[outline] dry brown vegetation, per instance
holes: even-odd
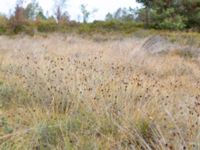
[[[17,35],[13,37],[0,36],[0,43],[0,140],[0,149],[33,149],[37,150],[42,149],[81,149],[85,150],[96,149],[109,149],[113,150],[122,149],[174,150],[185,149],[196,150],[200,149],[200,62],[199,55],[175,49],[162,54],[148,54],[148,52],[140,50],[146,40],[134,37],[124,38],[99,36],[91,38],[86,38],[75,35],[66,35],[50,34],[52,35],[30,37]]]

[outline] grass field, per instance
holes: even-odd
[[[200,150],[200,58],[198,54],[191,52],[186,52],[179,49],[172,49],[164,53],[151,54],[141,48],[145,42],[146,38],[130,37],[123,38],[118,36],[107,37],[102,35],[94,36],[91,38],[79,35],[61,34],[54,33],[47,35],[36,35],[32,37],[21,35],[17,35],[12,37],[4,36],[0,36],[0,149],[5,150],[27,150],[31,149],[38,150],[54,149],[61,150],[65,149],[96,150],[94,149],[109,150],[144,150],[182,150],[186,149],[193,150]]]

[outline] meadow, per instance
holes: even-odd
[[[151,46],[160,43],[148,42],[149,36],[140,37],[135,35],[126,37],[117,35],[108,36],[96,34],[92,36],[81,35],[70,33],[51,33],[31,36],[21,34],[10,36],[0,36],[0,149],[5,150],[65,150],[71,150],[75,149],[86,150],[176,150],[200,150],[200,56],[197,48],[193,51],[188,50],[187,43],[182,39],[176,39],[171,33],[170,38],[171,41],[178,40],[183,43],[177,47],[170,46],[166,51],[160,52],[152,52],[151,48],[157,48],[157,46]],[[164,47],[162,42],[159,47]]]

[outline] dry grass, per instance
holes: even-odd
[[[143,149],[154,150],[152,149],[168,150],[187,149],[196,150],[200,149],[200,66],[198,57],[192,57],[186,58],[176,51],[161,55],[150,56],[139,51],[144,40],[135,38],[116,39],[112,38],[104,40],[84,39],[75,35],[61,35],[54,34],[43,37],[41,36],[29,37],[15,37],[11,39],[7,37],[0,37],[0,58],[1,56],[0,78],[0,149],[33,149],[37,150],[42,149],[82,149],[86,150],[93,149]]]

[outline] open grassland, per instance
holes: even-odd
[[[178,49],[172,49],[164,53],[149,53],[142,48],[146,39],[132,37],[126,38],[98,36],[92,38],[74,35],[70,35],[50,34],[52,35],[30,37],[17,35],[13,37],[1,36],[0,39],[0,149],[10,150],[14,149],[23,150],[33,149],[38,150],[48,149],[57,150],[69,149],[92,150],[98,149],[119,150],[123,149],[127,150],[131,149],[164,150],[200,150],[200,62],[199,55],[195,53]]]

